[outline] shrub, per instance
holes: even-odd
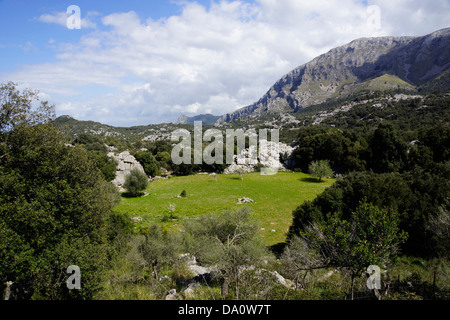
[[[333,173],[332,169],[330,167],[329,162],[324,160],[319,160],[321,161],[313,161],[309,166],[309,171],[311,175],[319,178],[319,182],[321,182],[322,178],[331,176]]]
[[[135,196],[139,195],[139,193],[147,188],[148,184],[148,179],[146,175],[142,172],[137,169],[133,169],[130,174],[126,177],[124,185],[124,187],[131,195]]]

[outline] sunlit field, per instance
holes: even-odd
[[[154,222],[160,223],[170,229],[182,230],[182,221],[203,214],[218,212],[224,209],[233,209],[244,205],[252,208],[252,214],[260,224],[261,236],[267,245],[273,245],[285,241],[286,234],[292,221],[292,211],[305,201],[312,200],[326,188],[333,184],[335,180],[327,179],[319,184],[315,178],[302,173],[282,172],[271,176],[258,173],[244,174],[242,181],[238,174],[222,175],[217,175],[217,181],[210,175],[200,175],[181,177],[175,177],[150,183],[144,196],[136,198],[123,197],[120,205],[116,208],[116,212],[127,213],[130,218],[139,217],[143,220],[135,224],[137,230]],[[238,204],[238,198],[251,198],[255,203],[245,204]],[[172,204],[172,217],[177,218],[162,222],[164,216],[170,216],[169,208]],[[183,198],[178,198],[184,189],[187,195]]]

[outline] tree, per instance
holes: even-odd
[[[151,177],[158,175],[159,170],[158,166],[158,162],[155,158],[151,152],[138,152],[134,155],[136,159],[144,168],[146,174]]]
[[[319,182],[321,182],[323,177],[328,177],[332,175],[333,171],[330,166],[328,161],[326,160],[321,160],[319,161],[313,161],[309,166],[309,171],[311,175],[319,178]]]
[[[371,204],[363,202],[356,210],[348,220],[342,219],[339,214],[329,214],[327,221],[315,223],[304,232],[300,234],[315,257],[313,266],[306,266],[306,268],[331,267],[338,268],[349,273],[351,278],[351,291],[353,296],[354,279],[371,265],[387,265],[398,253],[399,244],[407,239],[407,234],[399,229],[399,215],[393,210],[383,210]],[[317,266],[317,260],[321,260],[322,265]]]
[[[310,254],[310,249],[307,242],[303,238],[296,236],[288,240],[288,244],[285,248],[280,258],[281,264],[285,273],[295,280],[295,284],[297,289],[306,287],[306,282],[305,280],[308,273],[315,269],[319,269],[323,268],[324,264],[322,257]],[[302,277],[301,284],[300,281],[301,276]]]
[[[116,175],[116,171],[117,163],[114,159],[99,151],[90,151],[89,153],[89,157],[90,159],[102,173],[106,181],[109,182],[115,179]]]
[[[207,215],[203,216],[198,219],[188,221],[186,225],[186,230],[188,234],[192,236],[190,243],[190,249],[201,262],[211,266],[218,266],[223,279],[222,288],[222,295],[227,297],[230,284],[234,282],[236,298],[239,299],[239,285],[240,273],[244,267],[252,266],[260,262],[267,254],[264,246],[261,242],[258,236],[258,226],[250,217],[250,213],[248,208],[242,208],[236,211],[225,211],[220,214]]]
[[[159,275],[161,270],[164,266],[173,264],[176,260],[177,256],[176,256],[178,244],[176,240],[168,234],[163,233],[160,226],[156,224],[152,224],[143,235],[135,235],[132,240],[132,246],[130,251],[128,252],[127,257],[132,263],[144,272],[148,271],[153,274],[154,278],[157,283],[159,280]]]
[[[450,213],[449,209],[450,207],[450,203],[447,203],[446,206],[439,208],[439,213],[436,215],[431,217],[428,223],[427,228],[433,232],[436,236],[438,240],[438,244],[442,247],[442,251],[445,256],[449,256],[450,250]]]
[[[380,124],[378,128],[374,133],[370,141],[369,146],[371,152],[370,163],[371,168],[377,173],[392,172],[400,171],[406,163],[406,145],[402,142],[391,124]]]
[[[145,190],[147,188],[148,184],[148,177],[142,172],[135,168],[131,171],[129,175],[126,176],[125,180],[124,187],[131,195],[135,196],[139,195],[140,192]]]
[[[402,246],[402,251],[406,254],[429,258],[439,255],[439,246],[433,233],[424,226],[431,216],[439,212],[439,207],[444,205],[450,193],[450,163],[436,165],[433,171],[423,170],[415,170],[414,172],[377,174],[372,172],[357,172],[351,173],[339,180],[312,201],[308,201],[300,205],[293,213],[293,222],[290,228],[289,237],[297,235],[312,223],[328,219],[326,214],[337,213],[341,214],[343,219],[349,219],[364,198],[369,202],[381,208],[392,208],[400,214],[400,227],[409,234],[408,240]]]
[[[420,133],[419,139],[424,146],[427,146],[432,153],[434,162],[439,162],[450,161],[450,130],[447,125],[439,124]]]
[[[1,105],[0,144],[2,152],[0,156],[0,282],[14,281],[13,287],[23,292],[22,298],[49,299],[90,299],[100,288],[108,259],[109,247],[107,228],[109,217],[112,213],[111,189],[96,166],[89,159],[87,150],[79,146],[72,148],[63,145],[66,141],[59,131],[51,124],[53,112],[48,104],[42,103],[39,111],[32,111],[38,96],[26,90],[22,93],[17,90],[13,84],[0,86]],[[82,274],[82,290],[69,290],[66,285],[67,268],[72,265],[80,266]]]
[[[12,82],[8,82],[7,84],[0,84],[0,134],[3,134],[25,126],[30,126],[48,122],[55,118],[54,106],[50,105],[46,101],[42,101],[37,107],[33,107],[39,101],[39,92],[29,89],[19,91],[16,84]]]

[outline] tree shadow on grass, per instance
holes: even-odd
[[[135,194],[133,193],[125,192],[121,194],[121,197],[126,198],[137,198],[142,197],[146,194],[144,193],[139,193]]]
[[[281,243],[278,243],[270,246],[268,247],[271,252],[278,258],[280,258],[285,249],[287,245],[286,241]]]
[[[307,177],[299,179],[300,181],[310,183],[320,183],[324,182],[324,180],[320,181],[319,180],[318,178],[310,177]]]

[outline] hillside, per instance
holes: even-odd
[[[422,37],[392,37],[364,38],[353,41],[345,45],[334,49],[295,69],[280,79],[258,102],[229,114],[223,115],[216,123],[221,124],[243,118],[253,118],[276,113],[296,112],[305,108],[323,103],[332,99],[337,99],[367,91],[379,91],[394,90],[406,92],[437,90],[448,88],[448,71],[450,67],[450,27]]]
[[[215,116],[211,114],[202,114],[192,117],[187,117],[189,116],[181,115],[178,119],[177,124],[187,124],[194,125],[194,122],[199,121],[206,125],[214,125],[216,121],[220,118],[219,116]]]
[[[65,115],[66,116],[61,116],[55,119],[54,125],[65,132],[68,136],[75,137],[83,133],[89,134],[102,137],[112,137],[122,139],[134,139],[134,137],[138,137],[144,140],[151,142],[165,140],[170,140],[170,135],[174,130],[182,128],[190,130],[191,126],[187,124],[175,124],[171,123],[161,124],[155,124],[144,126],[122,127],[116,127],[93,121],[83,121],[75,119],[73,117]]]

